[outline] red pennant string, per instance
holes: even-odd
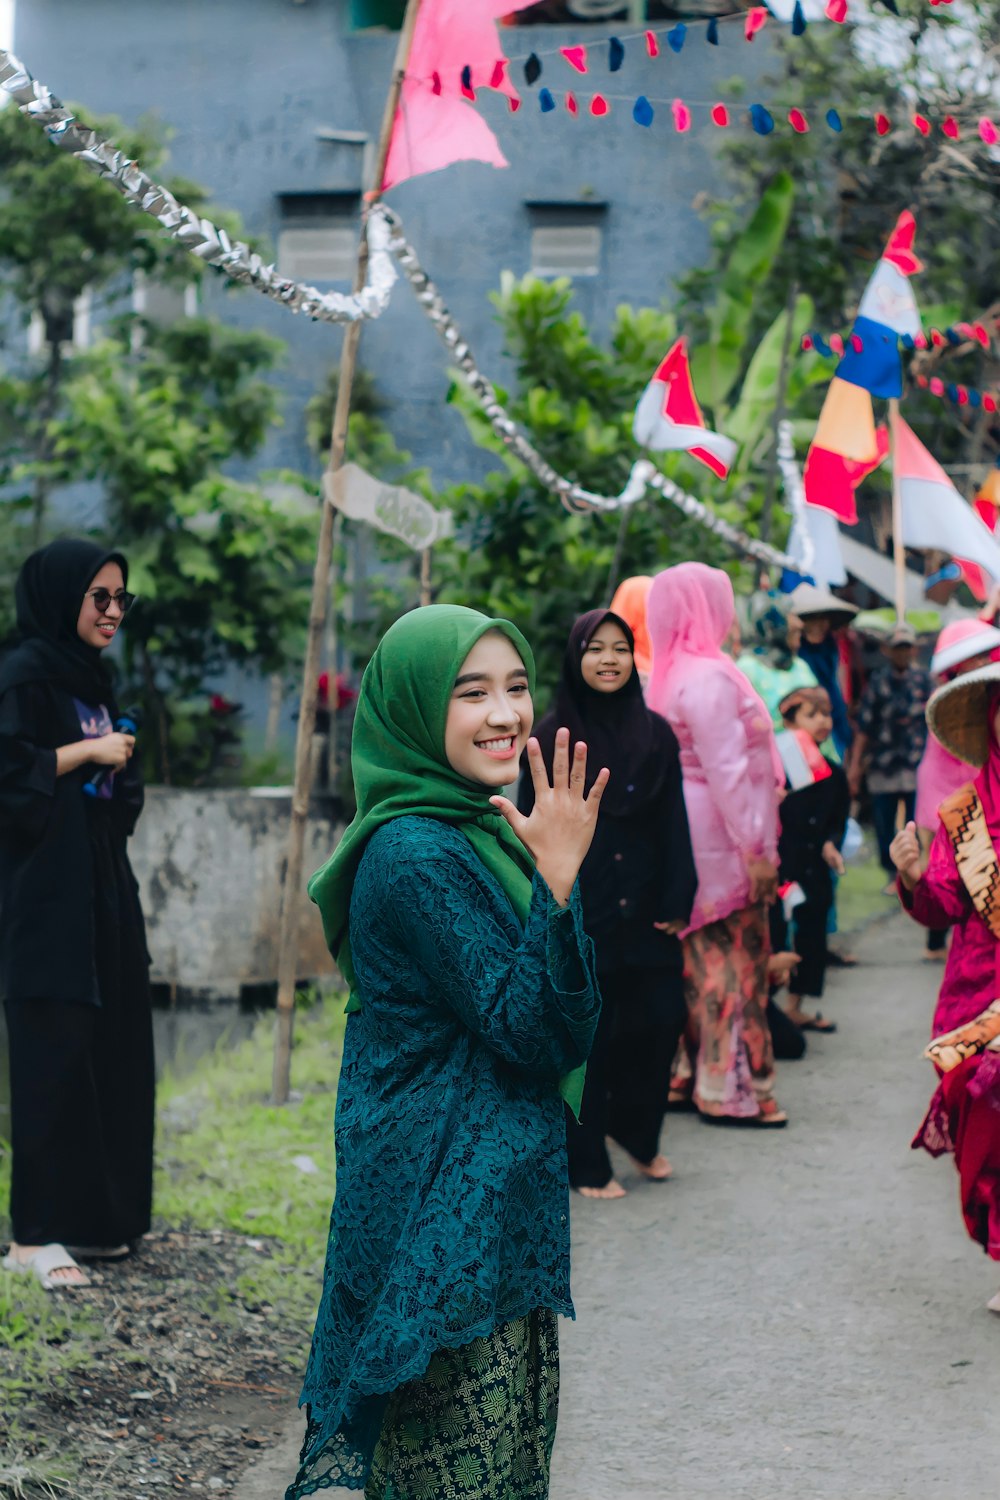
[[[790,111],[788,116],[789,122],[795,132],[801,134],[808,133],[810,128],[807,119],[801,110],[795,108]]]
[[[647,31],[645,34],[645,39],[648,55],[652,58],[658,57],[660,52],[658,40],[655,32]]]
[[[587,51],[584,45],[561,48],[559,50],[566,60],[578,73],[583,74],[588,73]]]
[[[842,356],[844,352],[844,344],[842,336],[838,334],[833,334],[829,340],[830,347],[839,355]]]
[[[572,92],[567,92],[565,96],[565,105],[568,112],[575,117],[578,113],[578,105],[575,97]]]
[[[943,134],[948,138],[956,140],[960,138],[960,130],[957,122],[954,117],[949,115],[944,120],[941,127]]]
[[[442,82],[439,72],[435,71],[432,74],[432,93],[436,96],[442,95]]]
[[[802,336],[801,347],[803,351],[810,351],[815,347],[813,339],[808,333]]]
[[[939,348],[943,347],[947,341],[944,335],[934,327],[931,331],[931,340],[934,347]]]
[[[959,406],[964,406],[968,404],[969,400],[969,394],[966,387],[959,385],[957,388],[957,400]]]
[[[928,341],[925,335],[921,332],[915,336],[914,341],[915,347],[920,350],[925,350],[928,346]]]
[[[489,87],[496,90],[500,88],[504,80],[504,76],[507,64],[506,58],[500,58],[495,65],[491,77]]]
[[[850,340],[853,351],[857,354],[862,354],[864,346],[862,338],[856,333],[852,335]]]
[[[516,113],[521,107],[521,101],[520,97],[514,96],[508,96],[508,105],[511,113]]]
[[[463,97],[473,102],[476,102],[476,94],[471,82],[471,71],[469,67],[462,70],[461,83],[461,87],[460,91]]]
[[[747,42],[752,41],[754,36],[765,26],[768,18],[768,12],[765,7],[756,6],[747,11],[745,22],[745,35]]]
[[[848,8],[847,0],[828,0],[826,7],[825,13],[828,19],[837,23],[843,23],[846,19]]]
[[[980,138],[988,145],[994,145],[1000,142],[1000,132],[992,120],[987,117],[982,117],[979,122],[978,127]]]
[[[877,132],[880,136],[886,135],[892,128],[890,119],[884,113],[878,112],[875,117],[875,125]]]
[[[686,133],[691,127],[691,112],[687,105],[680,99],[673,99],[672,108],[675,128],[678,133]]]
[[[717,103],[712,107],[711,114],[712,123],[721,128],[729,127],[730,122],[730,117],[729,112],[725,104],[721,103]]]
[[[912,122],[916,129],[925,137],[929,135],[931,127],[928,119],[919,113],[915,113]]]
[[[596,94],[593,98],[590,106],[591,114],[598,117],[607,115],[609,112],[609,105],[606,99],[600,94]]]
[[[992,395],[983,394],[983,406],[986,411],[994,414],[998,408],[998,404],[996,400]]]
[[[916,378],[916,383],[920,389],[927,389],[929,385],[928,377],[924,375],[918,375]]]
[[[978,323],[973,326],[973,335],[981,344],[985,348],[989,348],[989,336],[983,324]]]
[[[943,381],[939,377],[935,377],[930,380],[930,390],[932,394],[939,397],[943,396],[945,387]]]

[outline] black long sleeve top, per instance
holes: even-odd
[[[585,928],[594,943],[599,974],[633,967],[681,968],[682,956],[679,938],[656,930],[654,922],[689,921],[697,886],[697,876],[689,832],[679,757],[675,744],[657,793],[634,810],[617,816],[601,808],[595,835],[579,875]],[[534,787],[527,773],[518,784],[518,807],[527,815],[534,804]]]

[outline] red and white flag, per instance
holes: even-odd
[[[737,451],[735,441],[706,427],[693,387],[687,351],[686,339],[682,337],[673,345],[646,388],[637,406],[633,424],[633,434],[639,444],[654,451],[686,451],[710,468],[720,478],[726,478]]]
[[[901,494],[904,545],[921,550],[941,550],[954,558],[979,566],[991,580],[1000,581],[1000,543],[979,515],[957,490],[944,470],[901,417],[895,422],[893,462]]]

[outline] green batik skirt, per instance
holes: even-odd
[[[425,1375],[398,1388],[390,1398],[365,1491],[365,1500],[527,1500],[546,1500],[549,1490],[549,1471],[557,1419],[559,1382],[557,1318],[550,1310],[538,1310],[460,1348],[440,1350],[432,1358]]]

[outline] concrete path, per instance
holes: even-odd
[[[859,946],[863,967],[834,973],[823,1008],[841,1026],[837,1036],[812,1038],[806,1060],[781,1067],[779,1096],[793,1123],[777,1134],[712,1128],[689,1116],[670,1118],[666,1144],[677,1174],[668,1186],[640,1183],[622,1173],[630,1196],[610,1205],[574,1199],[574,1291],[579,1321],[562,1325],[562,1391],[551,1500],[943,1500],[996,1493],[1000,1430],[1000,1320],[983,1309],[1000,1284],[1000,1273],[967,1238],[959,1216],[953,1163],[908,1150],[933,1086],[930,1065],[920,1060],[941,970],[920,962],[921,934],[901,917],[871,929]],[[296,1419],[281,1450],[262,1457],[237,1490],[239,1500],[281,1500],[302,1434]]]

